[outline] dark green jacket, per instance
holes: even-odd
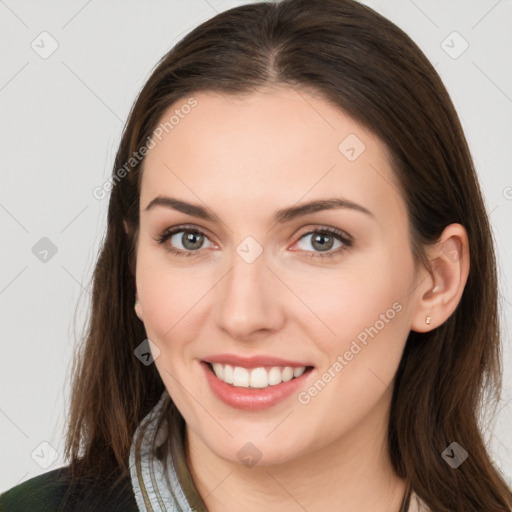
[[[0,512],[138,512],[138,510],[129,477],[122,478],[117,486],[113,488],[112,481],[103,480],[92,485],[81,481],[72,493],[69,484],[69,466],[65,466],[34,477],[12,488],[0,495]]]

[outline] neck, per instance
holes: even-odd
[[[406,488],[406,481],[398,477],[393,471],[387,449],[387,425],[390,397],[386,396],[368,417],[334,442],[296,457],[292,460],[281,464],[246,466],[220,458],[206,446],[198,436],[187,427],[186,434],[186,447],[187,463],[196,486],[207,507],[209,512],[232,510],[278,512],[306,511],[339,512],[399,512]]]

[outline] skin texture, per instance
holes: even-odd
[[[410,246],[407,210],[386,156],[386,148],[377,137],[324,100],[304,91],[273,87],[240,98],[207,92],[193,94],[198,103],[148,154],[144,163],[140,203],[140,229],[137,248],[136,284],[140,303],[136,311],[161,354],[154,361],[167,389],[187,423],[187,458],[196,484],[210,511],[240,510],[253,511],[398,511],[406,483],[393,474],[386,449],[386,432],[393,380],[410,329],[424,331],[438,327],[455,310],[467,279],[469,259],[465,229],[456,223],[446,228],[438,244],[428,249],[434,268],[432,275],[414,261]],[[315,366],[301,390],[307,390],[347,351],[360,332],[376,324],[378,332],[323,388],[306,404],[300,403],[296,394],[264,411],[241,411],[224,404],[211,392],[198,362],[214,354],[269,355],[303,362]],[[344,208],[314,212],[279,225],[272,220],[276,210],[312,200],[342,198],[367,208],[372,215]],[[183,224],[201,230],[206,238],[194,256],[177,256],[165,250],[171,246],[186,252],[181,233],[162,244],[154,241],[165,229]],[[159,194],[206,206],[221,218],[217,224],[160,206],[145,211],[147,204]],[[312,254],[323,254],[310,231],[324,227],[336,228],[352,236],[352,245],[336,253],[342,242],[327,238],[333,258],[307,257]],[[337,147],[351,133],[366,145],[364,151],[352,162]],[[264,252],[249,264],[235,250],[248,235],[254,238]],[[255,466],[243,465],[236,453],[250,441],[262,455]],[[172,106],[164,118],[187,99]],[[383,329],[376,322],[386,316]],[[395,315],[386,314],[395,305]]]

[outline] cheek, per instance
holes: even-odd
[[[294,317],[301,322],[305,331],[315,330],[312,339],[321,344],[325,344],[323,352],[330,353],[334,351],[347,350],[351,340],[359,337],[362,341],[369,336],[368,329],[372,332],[378,331],[379,338],[384,337],[394,329],[400,330],[405,316],[399,313],[405,309],[405,301],[412,278],[412,263],[405,258],[399,259],[381,252],[362,258],[355,258],[347,264],[341,264],[339,269],[316,269],[314,276],[310,279],[296,279],[291,274],[285,277],[287,281],[295,283],[294,292],[301,300],[301,314],[295,313]]]
[[[349,268],[345,268],[335,279],[317,278],[315,287],[303,287],[299,292],[309,307],[307,315],[300,316],[301,327],[313,339],[322,358],[317,384],[302,398],[316,402],[318,414],[323,417],[324,411],[336,411],[335,415],[347,416],[347,411],[352,411],[356,417],[369,410],[390,386],[398,365],[409,330],[408,305],[407,300],[409,288],[413,278],[413,264],[406,257],[399,259],[390,251],[388,256],[384,253],[376,254],[366,260],[360,259]]]
[[[138,250],[136,276],[138,294],[143,308],[144,322],[149,335],[151,330],[154,337],[161,340],[171,336],[188,321],[188,317],[193,317],[193,309],[207,289],[203,276],[183,265],[179,266],[171,261],[172,255],[167,255],[163,248],[146,247],[141,245]]]
[[[310,332],[324,358],[317,379],[301,398],[300,403],[310,406],[311,417],[310,421],[332,425],[356,422],[371,410],[383,395],[392,389],[392,380],[397,369],[409,330],[408,306],[407,299],[410,285],[413,280],[413,263],[405,257],[400,259],[390,251],[388,256],[382,253],[367,261],[359,260],[354,266],[332,281],[316,281],[324,287],[310,288],[310,294],[304,299],[323,322],[313,321],[313,316],[303,320],[303,329],[316,325],[315,332]]]

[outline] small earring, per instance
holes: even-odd
[[[137,296],[137,294],[135,298],[134,309],[136,310],[137,305],[140,304],[139,300]]]
[[[437,284],[436,284],[434,288],[432,290],[433,293],[436,293],[437,292],[439,288]]]
[[[431,317],[429,316],[427,316],[425,320],[425,323],[428,325],[430,325],[431,321]]]

